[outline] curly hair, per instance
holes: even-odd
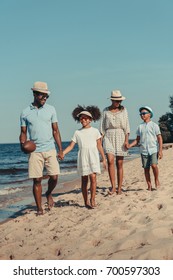
[[[99,120],[101,118],[101,114],[100,109],[96,106],[90,105],[92,106],[83,106],[79,105],[73,110],[72,114],[72,118],[73,117],[75,121],[80,122],[80,117],[77,115],[79,114],[83,111],[85,111],[89,112],[92,116],[92,118],[94,122]]]

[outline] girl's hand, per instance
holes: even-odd
[[[129,149],[130,147],[129,143],[126,141],[124,144],[125,149]]]
[[[103,166],[106,171],[107,169],[107,162],[105,158],[103,161]]]

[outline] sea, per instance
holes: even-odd
[[[32,180],[28,178],[28,155],[23,153],[20,148],[20,143],[0,144],[0,222],[4,222],[8,219],[17,217],[24,212],[24,210],[32,206],[34,201],[32,190]],[[77,160],[78,146],[76,145],[72,151],[65,156],[64,160],[59,161],[61,173],[58,180],[58,184],[56,188],[57,192],[59,190],[63,191],[63,188],[66,182],[70,182],[78,178],[77,169]],[[129,149],[129,153],[125,160],[131,160],[139,156],[139,147],[134,147]],[[46,170],[44,170],[44,175],[42,183],[43,187],[43,194],[47,188],[47,183],[48,179],[46,175]],[[64,150],[68,146],[70,142],[66,141],[61,143]]]

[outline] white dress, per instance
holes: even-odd
[[[103,141],[105,153],[110,153],[116,156],[125,156],[129,153],[124,149],[125,136],[126,134],[130,133],[130,128],[129,124],[128,115],[126,108],[118,112],[111,112],[108,107],[106,108],[105,108],[103,112],[100,126],[100,130],[103,136],[104,136]]]
[[[93,173],[97,173],[99,174],[101,173],[100,166],[100,162],[99,153],[97,147],[97,140],[101,138],[101,134],[97,128],[89,127],[91,128],[82,128],[78,130],[76,130],[72,138],[72,141],[78,144],[79,149],[78,153],[77,166],[78,174],[81,176],[85,176],[89,175]]]

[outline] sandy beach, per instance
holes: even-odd
[[[168,145],[168,148],[163,150],[163,159],[159,160],[160,181],[161,185],[159,189],[151,192],[147,191],[140,157],[124,163],[124,174],[123,191],[122,195],[107,195],[110,184],[107,171],[98,176],[97,191],[96,201],[98,205],[97,209],[89,210],[83,206],[83,200],[80,188],[80,181],[74,181],[68,185],[61,193],[54,192],[55,207],[42,216],[36,217],[35,207],[30,207],[21,215],[16,218],[4,223],[0,225],[0,260],[7,260],[13,259],[18,260],[110,260],[168,260],[173,259],[173,178],[172,174],[173,152],[173,148]],[[46,208],[46,202],[43,206]],[[45,203],[45,196],[43,200]]]

